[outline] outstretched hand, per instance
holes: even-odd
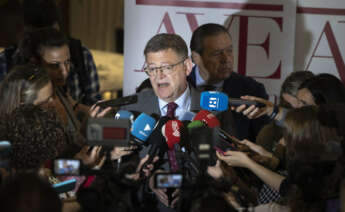
[[[261,103],[265,105],[264,107],[257,107],[254,105],[252,105],[248,107],[245,105],[241,105],[237,107],[231,107],[231,109],[237,111],[235,112],[241,113],[246,116],[250,119],[255,119],[260,117],[264,115],[271,115],[273,111],[274,105],[273,103],[265,99],[257,97],[246,95],[248,96],[241,96],[241,99],[255,101]]]
[[[101,107],[97,105],[97,103],[105,101],[106,100],[103,100],[99,101],[93,105],[91,107],[89,111],[89,116],[95,118],[103,117],[110,111],[111,111],[112,108],[110,107],[108,107],[103,110],[101,110]]]
[[[251,160],[247,155],[246,153],[238,151],[228,151],[223,154],[225,155],[219,154],[221,153],[216,152],[218,158],[226,163],[230,166],[237,167],[241,167],[248,168],[248,166],[251,161]]]

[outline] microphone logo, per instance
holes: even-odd
[[[146,124],[145,129],[144,127],[144,131],[151,131],[151,128],[149,124]]]
[[[217,108],[219,102],[219,98],[214,97],[210,97],[212,98],[209,98],[209,107],[212,108]]]
[[[178,137],[180,137],[180,133],[178,129],[179,129],[178,123],[175,121],[172,122],[173,136]]]

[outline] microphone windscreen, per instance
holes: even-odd
[[[181,138],[181,130],[183,126],[183,124],[181,121],[177,120],[170,120],[164,125],[165,127],[161,129],[165,131],[164,132],[166,139],[167,144],[169,148],[169,149],[173,149],[175,144],[180,142]]]
[[[194,119],[192,118],[194,118],[196,114],[194,112],[186,111],[180,116],[179,120],[182,121],[190,121]]]
[[[201,93],[200,104],[201,108],[205,110],[218,111],[224,111],[228,109],[228,96],[224,93],[216,91],[205,91]]]
[[[121,119],[129,119],[131,122],[132,125],[135,120],[141,113],[136,111],[119,110],[115,115],[115,117],[114,117],[116,120]]]
[[[133,123],[131,129],[131,135],[132,135],[137,138],[144,142],[146,141],[153,131],[154,127],[156,124],[156,120],[150,116],[144,113],[141,113]]]
[[[162,116],[157,122],[156,126],[155,126],[151,135],[148,140],[149,144],[162,145],[161,140],[163,139],[165,144],[165,139],[163,135],[162,134],[162,128],[165,124],[166,123],[170,120],[172,119],[166,116]]]
[[[198,120],[204,122],[208,127],[212,128],[220,126],[220,123],[216,116],[209,111],[203,110],[202,110],[198,112],[194,118],[194,120]]]
[[[195,128],[204,126],[204,123],[203,122],[199,120],[197,120],[190,122],[187,126],[187,127],[189,130]]]

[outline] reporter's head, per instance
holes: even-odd
[[[22,212],[62,212],[62,205],[60,200],[57,194],[53,189],[49,183],[35,174],[21,174],[9,179],[2,188],[0,192],[0,199],[1,211]]]
[[[59,121],[56,115],[53,111],[43,109],[37,106],[31,105],[24,105],[14,110],[7,118],[8,139],[11,143],[12,151],[10,162],[11,167],[18,171],[23,170],[38,170],[47,160],[55,158],[66,145],[66,136],[64,128]]]

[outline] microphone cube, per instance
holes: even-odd
[[[225,94],[221,92],[213,91],[206,91],[202,92],[200,100],[200,105],[202,109],[212,111],[224,111],[228,109],[228,96]]]

